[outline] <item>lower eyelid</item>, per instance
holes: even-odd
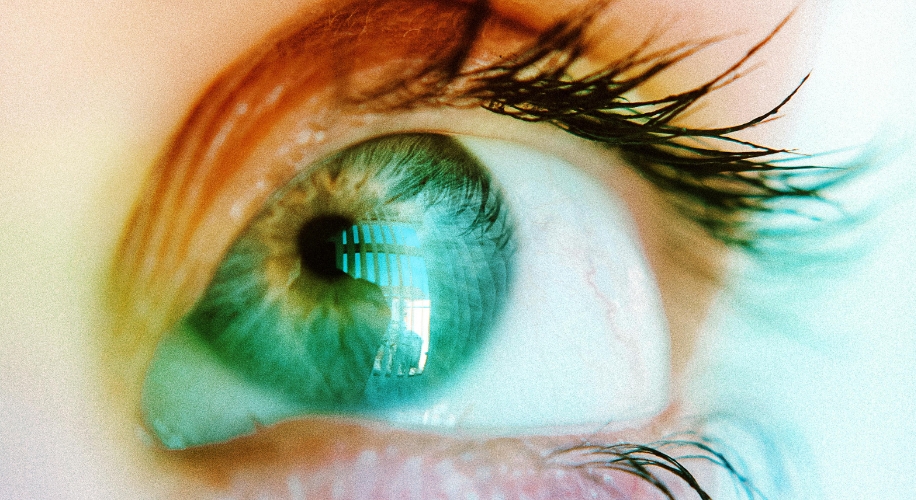
[[[399,491],[390,482],[397,481],[406,488],[416,476],[407,472],[412,467],[419,467],[429,484],[442,484],[442,471],[449,471],[447,477],[467,477],[470,485],[474,479],[473,470],[484,463],[495,469],[505,464],[470,460],[467,451],[479,453],[478,457],[491,454],[500,457],[523,457],[509,468],[541,479],[524,483],[533,488],[540,484],[549,491],[558,484],[573,484],[571,491],[587,491],[576,474],[565,476],[576,483],[557,482],[557,474],[571,474],[566,469],[544,465],[543,456],[556,448],[566,445],[563,438],[542,438],[535,436],[492,440],[470,437],[446,438],[441,435],[389,430],[372,423],[306,419],[288,422],[269,429],[261,429],[254,436],[229,443],[180,452],[160,452],[169,469],[187,477],[189,488],[199,487],[208,492],[218,491],[231,496],[256,496],[266,491],[284,494],[301,491],[319,494],[332,491],[336,484],[359,491],[369,486],[331,480],[331,476],[354,479],[353,471],[365,464],[384,464],[363,475],[365,483],[384,491]],[[624,432],[616,438],[631,442],[648,440],[637,432]],[[513,485],[492,481],[493,488],[512,489]],[[623,474],[618,480],[624,484],[629,476]],[[647,422],[647,428],[659,422]],[[178,497],[188,497],[184,490]],[[568,438],[574,443],[580,438]],[[382,470],[391,475],[381,476]]]
[[[531,145],[536,145],[538,149],[549,149],[559,151],[564,157],[573,158],[578,166],[585,165],[586,170],[597,173],[607,174],[608,153],[598,148],[590,149],[591,145],[553,129],[526,125],[513,120],[472,111],[468,112],[451,110],[444,114],[460,118],[453,121],[451,128],[458,130],[464,129],[480,134],[482,129],[498,131],[500,135]],[[401,125],[413,125],[419,128],[429,128],[433,124],[438,125],[443,115],[437,112],[415,114],[413,121],[405,120]],[[619,190],[623,193],[630,193],[634,199],[640,198],[638,191],[629,189],[625,186]],[[603,151],[604,154],[596,154]]]
[[[626,467],[603,463],[602,459],[613,460],[616,452],[600,453],[601,443],[648,443],[653,439],[641,431],[598,434],[569,436],[486,439],[472,436],[450,436],[387,429],[366,423],[319,419],[288,422],[233,442],[182,452],[170,452],[171,472],[179,477],[169,498],[209,497],[214,494],[236,498],[336,497],[347,498],[431,498],[502,497],[593,498],[617,499],[624,498],[666,498],[648,481],[628,472]],[[715,463],[716,457],[686,443],[662,449],[680,461],[705,488],[716,487],[720,481],[732,481]],[[689,498],[694,490],[684,481],[649,465],[645,471],[656,476],[679,498]],[[657,425],[669,425],[669,421],[658,421]]]
[[[258,478],[273,478],[277,491],[299,487],[292,477],[306,478],[320,470],[352,471],[351,467],[359,460],[362,443],[376,443],[377,456],[383,456],[392,443],[417,441],[416,448],[401,451],[398,460],[391,460],[392,466],[404,467],[408,457],[422,455],[425,448],[435,454],[418,459],[426,466],[433,466],[446,456],[442,450],[469,449],[492,450],[491,446],[504,446],[502,456],[535,450],[539,457],[548,450],[558,447],[557,443],[532,446],[529,439],[485,441],[477,438],[452,440],[452,447],[442,445],[443,436],[436,434],[399,433],[386,430],[369,438],[379,428],[367,423],[350,424],[339,421],[304,420],[290,422],[268,430],[260,430],[256,436],[224,445],[218,445],[185,452],[169,452],[161,457],[171,464],[170,468],[188,476],[191,484],[202,484],[208,492],[213,489],[227,493],[237,488],[255,495],[263,485]],[[571,147],[568,154],[583,163],[596,160],[576,152],[577,148]],[[633,442],[642,442],[645,438],[627,431],[620,438]],[[353,443],[350,454],[338,452],[341,439]],[[321,469],[320,463],[338,461],[343,469]],[[545,481],[555,478],[556,469],[545,469]],[[638,191],[621,188],[622,192],[639,200]],[[311,431],[321,434],[340,437],[324,441]],[[594,164],[606,169],[607,165],[603,159]],[[316,446],[327,451],[325,455],[314,451]],[[529,135],[518,133],[527,141],[533,140]],[[565,139],[561,137],[556,144],[563,144]],[[277,471],[288,471],[284,476]],[[301,488],[309,488],[303,483]]]

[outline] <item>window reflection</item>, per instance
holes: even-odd
[[[400,379],[422,375],[429,352],[431,305],[427,267],[420,248],[420,241],[415,228],[406,223],[374,217],[343,230],[332,237],[337,269],[356,279],[364,279],[379,286],[391,309],[391,318],[388,329],[378,350],[366,391],[367,397],[371,402],[374,395],[407,396],[399,393],[407,390]]]

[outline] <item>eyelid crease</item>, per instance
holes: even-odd
[[[371,119],[383,111],[392,115],[411,109],[409,103],[388,100],[384,109],[367,109],[365,96],[372,96],[398,77],[427,74],[431,68],[450,68],[438,61],[493,58],[488,48],[474,45],[481,32],[501,41],[522,39],[528,35],[513,23],[505,23],[486,12],[486,2],[455,3],[438,0],[381,0],[353,3],[316,18],[298,21],[255,49],[216,78],[190,112],[148,181],[147,195],[140,199],[123,238],[111,272],[111,294],[115,336],[132,331],[128,339],[116,338],[110,361],[126,370],[119,378],[139,383],[158,337],[196,300],[225,249],[268,196],[311,162],[347,145],[357,134],[367,137],[381,133]],[[278,139],[270,134],[285,125],[300,131],[298,136]],[[456,29],[467,39],[453,36]],[[444,74],[436,69],[436,80]]]
[[[534,41],[517,49],[513,54],[483,66],[467,57],[478,37],[463,38],[461,43],[465,45],[426,66],[418,85],[413,74],[398,79],[365,96],[361,104],[382,110],[435,105],[476,106],[527,122],[545,122],[574,135],[617,149],[633,168],[668,195],[670,204],[721,242],[755,251],[759,240],[766,240],[767,227],[751,227],[747,221],[753,213],[804,212],[794,207],[785,211],[786,201],[812,200],[823,203],[820,192],[849,178],[850,169],[831,169],[813,165],[779,165],[787,160],[806,157],[792,150],[775,148],[735,138],[732,134],[772,121],[808,80],[810,72],[779,102],[766,111],[743,122],[726,127],[702,128],[681,126],[676,122],[705,97],[739,79],[754,55],[775,38],[796,13],[797,7],[733,64],[697,87],[661,98],[635,101],[629,97],[654,77],[725,38],[720,36],[649,50],[660,34],[650,35],[639,45],[593,73],[580,77],[571,77],[573,67],[587,56],[591,43],[585,35],[611,2],[594,2],[572,13],[541,32]],[[795,183],[791,172],[804,171],[809,174],[803,182]],[[465,68],[461,73],[455,71],[462,56]],[[486,2],[475,2],[483,14]],[[800,225],[798,233],[810,228]]]
[[[303,72],[295,60],[316,57],[298,44],[306,44],[305,28],[273,45],[257,49],[255,55],[230,68],[209,89],[191,113],[151,181],[151,196],[142,200],[120,250],[115,288],[124,294],[118,299],[149,324],[145,328],[151,336],[163,330],[154,324],[171,321],[168,315],[184,308],[210,275],[206,270],[218,260],[217,251],[229,243],[233,234],[246,218],[246,213],[224,220],[231,211],[215,205],[222,193],[244,184],[258,192],[245,195],[250,212],[277,187],[294,175],[301,162],[263,164],[257,172],[245,170],[244,161],[271,129],[272,121],[303,105],[312,110],[335,105],[338,109],[314,120],[332,122],[348,112],[364,111],[367,105],[376,112],[399,112],[432,105],[477,106],[487,97],[475,94],[489,89],[473,86],[474,78],[499,68],[500,63],[481,65],[480,61],[493,56],[477,45],[479,33],[491,27],[480,19],[480,0],[463,10],[457,8],[439,18],[444,26],[457,20],[467,23],[463,38],[447,37],[451,50],[436,54],[448,63],[415,58],[401,61],[386,72],[395,75],[407,68],[409,74],[424,76],[419,93],[385,94],[382,86],[362,88],[357,96],[340,79],[348,72],[336,66],[337,73]],[[367,35],[352,31],[360,24],[340,10],[334,19],[345,18],[354,23],[344,27],[310,27],[338,34],[340,45],[356,41]],[[358,8],[422,4],[436,10],[444,4],[439,2],[392,1],[358,3]],[[316,157],[336,145],[332,140],[312,138]],[[288,64],[287,75],[297,79],[284,85],[277,64]],[[219,227],[207,233],[195,233],[195,229],[208,224]],[[344,48],[338,46],[327,59],[330,65]],[[415,16],[413,22],[427,22],[432,16]],[[316,134],[333,135],[331,131],[316,127]],[[404,32],[384,35],[403,39]],[[561,83],[565,77],[561,71],[554,74]],[[388,84],[389,89],[396,92],[402,87]],[[131,342],[142,344],[141,334]],[[634,60],[645,60],[647,56],[634,56]],[[466,69],[477,65],[479,72]],[[140,382],[143,377],[126,377]],[[149,357],[134,354],[134,359]]]
[[[341,67],[339,60],[348,60],[340,54],[366,33],[353,31],[355,13],[338,12],[320,23],[314,22],[279,41],[260,48],[251,56],[228,70],[211,85],[204,97],[194,108],[155,172],[150,196],[144,199],[137,211],[121,251],[126,260],[140,252],[139,244],[143,241],[145,253],[152,251],[159,261],[167,250],[162,232],[155,232],[155,219],[169,219],[173,230],[190,220],[199,220],[212,199],[235,175],[241,159],[265,133],[268,122],[302,101],[297,92],[311,96],[353,70],[353,62],[348,69]],[[362,10],[371,11],[372,7],[387,6],[395,12],[375,12],[372,26],[384,31],[391,26],[379,26],[379,21],[400,13],[407,2],[368,2],[357,5]],[[180,194],[185,200],[182,213],[168,213],[168,206],[176,204]],[[316,61],[312,51],[332,53],[322,61]],[[435,5],[440,17],[456,17],[456,10],[442,14],[441,6]],[[178,246],[187,247],[189,234],[184,231]],[[130,275],[144,278],[149,272],[137,274],[143,268],[133,268]],[[332,76],[320,71],[322,65],[335,69]],[[435,25],[434,11],[423,17]],[[353,105],[343,98],[337,105]],[[314,67],[313,71],[302,71],[303,67]],[[432,41],[424,40],[422,45],[431,45]],[[310,59],[312,64],[304,64],[303,59]],[[405,21],[397,18],[391,24]],[[439,2],[426,2],[428,7]],[[362,50],[369,50],[363,42]],[[336,92],[343,91],[339,84]]]
[[[648,78],[700,49],[689,44],[646,54],[637,50],[610,65],[603,71],[578,80],[567,77],[568,70],[587,49],[582,35],[594,16],[574,14],[536,37],[517,22],[502,20],[481,1],[458,4],[441,1],[382,0],[354,3],[281,32],[217,78],[194,108],[151,178],[150,195],[141,199],[121,246],[112,278],[119,309],[138,319],[146,331],[161,332],[185,310],[202,290],[224,249],[269,194],[313,159],[333,151],[342,137],[361,127],[364,133],[377,133],[361,116],[398,113],[441,106],[484,108],[526,120],[545,121],[575,134],[581,124],[604,127],[607,119],[619,124],[600,142],[617,144],[637,170],[667,191],[711,203],[717,201],[720,212],[699,221],[718,237],[744,243],[714,225],[747,208],[758,209],[774,196],[807,197],[818,191],[769,187],[773,180],[761,174],[776,166],[759,161],[759,157],[784,152],[753,145],[760,150],[738,154],[686,145],[682,139],[698,135],[696,130],[676,128],[669,122],[720,83],[724,75],[696,91],[675,95],[654,111],[632,112],[634,105],[658,106],[660,101],[626,104],[622,91],[634,90]],[[287,138],[293,145],[265,142],[281,119],[289,124],[295,115],[297,128],[311,137]],[[712,179],[725,179],[738,185],[758,188],[758,192],[731,195],[715,188]],[[693,175],[690,170],[713,164],[727,167],[707,176]],[[707,132],[720,137],[752,123]],[[269,160],[251,164],[255,154],[268,155]],[[581,110],[587,99],[594,99],[599,106]],[[511,101],[510,94],[528,99]]]
[[[559,21],[517,56],[464,76],[462,97],[478,98],[486,109],[528,122],[545,122],[577,136],[615,148],[643,176],[668,194],[673,206],[720,241],[752,251],[767,229],[747,225],[750,214],[798,211],[782,208],[788,200],[811,200],[822,202],[821,191],[847,179],[852,170],[820,167],[813,165],[779,165],[787,159],[804,157],[793,151],[774,148],[736,138],[730,135],[773,120],[808,80],[809,74],[782,100],[765,112],[736,125],[713,128],[694,128],[677,125],[677,119],[710,93],[736,81],[751,58],[780,32],[795,14],[794,10],[729,68],[695,88],[659,99],[640,101],[627,98],[649,80],[721,39],[716,37],[649,52],[653,38],[599,70],[581,77],[571,77],[573,66],[589,52],[585,32],[593,24],[595,12],[586,11]],[[808,173],[803,182],[795,183],[791,171]]]

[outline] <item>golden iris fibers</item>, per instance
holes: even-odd
[[[275,194],[227,252],[201,299],[173,330],[246,383],[282,396],[285,409],[274,415],[371,412],[426,397],[455,376],[485,341],[509,294],[514,250],[511,220],[501,194],[484,167],[453,138],[432,134],[410,134],[383,137],[361,143],[312,165]],[[189,412],[168,405],[183,398],[165,394],[188,387],[181,379],[182,348],[165,342],[154,358],[143,392],[147,421],[163,442],[203,444],[209,440],[173,434],[187,424],[168,421],[189,418]],[[202,415],[198,418],[215,423],[219,415]],[[222,439],[237,431],[213,432]]]

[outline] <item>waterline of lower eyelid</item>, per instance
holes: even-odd
[[[638,432],[618,435],[513,439],[464,439],[370,428],[362,424],[315,420],[286,423],[240,441],[195,452],[177,452],[205,474],[198,478],[222,498],[297,498],[290,494],[303,493],[308,498],[593,498],[617,500],[667,499],[651,481],[660,480],[676,498],[694,498],[696,494],[685,478],[666,472],[662,466],[685,467],[703,490],[714,493],[717,500],[753,499],[753,485],[730,450],[728,459],[739,466],[735,472],[722,462],[715,443],[711,449],[703,449],[703,441],[657,441],[647,445],[629,444]],[[631,467],[638,463],[644,464],[646,477],[639,477]],[[655,454],[655,449],[671,459]],[[235,449],[246,450],[241,456]]]

